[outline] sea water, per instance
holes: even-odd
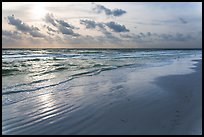
[[[86,76],[90,76],[99,74],[104,71],[107,71],[117,69],[124,67],[133,67],[136,69],[140,69],[144,67],[151,67],[165,65],[170,64],[173,60],[187,57],[196,56],[202,56],[201,50],[168,50],[136,49],[2,49],[2,104],[6,105],[14,103],[23,98],[25,98],[25,96],[12,99],[11,98],[14,94],[24,93],[28,94],[32,92],[37,92],[43,89],[55,88],[56,87],[66,83],[74,79]]]

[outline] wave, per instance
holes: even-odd
[[[55,57],[54,57],[51,59],[49,60],[65,60],[60,58]]]
[[[57,85],[65,83],[73,79],[71,76],[70,78],[64,81],[63,81],[56,83],[48,85],[35,88],[31,89],[17,90],[13,90],[12,92],[12,90],[5,92],[2,93],[2,95],[6,95],[16,93],[27,92],[31,92],[43,89],[55,86],[57,86]]]
[[[30,89],[14,90],[10,90],[2,93],[2,95],[6,95],[11,94],[25,92],[31,92],[47,88],[52,87],[69,82],[69,81],[74,79],[77,78],[84,76],[91,76],[96,75],[102,72],[102,71],[113,70],[111,69],[116,69],[117,67],[112,66],[110,67],[106,67],[99,69],[91,70],[79,73],[74,74],[69,76],[69,78],[63,81],[60,81],[60,82],[48,85],[35,88]],[[40,80],[34,81],[30,83],[24,83],[12,86],[5,88],[4,89],[4,90],[9,89],[15,88],[16,87],[23,86],[27,85],[26,86],[30,85],[30,86],[37,83],[48,81],[50,79],[42,79],[44,80]]]
[[[19,87],[24,86],[29,86],[27,85],[31,86],[31,85],[43,82],[50,80],[51,79],[43,79],[39,80],[33,81],[29,83],[24,83],[18,84],[4,88],[1,90],[6,90]]]
[[[21,72],[16,68],[12,68],[14,69],[2,69],[2,76],[4,76],[15,75],[17,72]]]
[[[104,53],[101,51],[79,51],[76,53],[83,54],[93,54]]]
[[[29,59],[26,61],[40,61],[42,59],[36,58],[34,59]]]
[[[103,64],[95,64],[91,67],[95,68],[93,67],[100,67],[107,66],[109,65]]]
[[[52,73],[61,71],[70,69],[67,67],[58,67],[53,70],[49,70],[48,72],[48,70],[41,73],[38,73],[31,76],[42,76],[43,75]]]
[[[52,66],[56,67],[63,66],[65,65],[63,64],[53,64]]]

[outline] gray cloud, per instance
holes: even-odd
[[[44,37],[46,36],[42,34],[37,31],[33,31],[29,32],[30,35],[34,37]]]
[[[17,31],[12,31],[2,30],[2,36],[4,36],[16,39],[20,39],[21,38],[21,34]]]
[[[49,32],[48,30],[47,34],[51,35],[49,36],[54,36],[54,34]]]
[[[185,24],[189,23],[187,21],[180,17],[179,19],[181,22],[181,23]]]
[[[96,36],[84,35],[86,36],[82,36],[75,38],[77,39],[71,39],[70,37],[66,37],[65,35],[64,39],[60,42],[62,42],[67,45],[67,41],[72,45],[75,47],[79,46],[81,47],[82,45],[81,44],[83,43],[83,46],[96,47],[105,47],[107,48],[111,46],[109,45],[115,46],[116,43],[117,45],[121,44],[121,39],[118,38],[113,36],[113,37],[100,36]]]
[[[21,31],[21,32],[30,34],[32,37],[45,37],[44,35],[39,32],[40,31],[39,28],[32,26],[31,27],[25,23],[23,22],[19,19],[15,19],[14,16],[14,15],[10,16],[7,17],[8,21],[9,24],[15,26],[17,30]]]
[[[195,39],[197,38],[192,36],[193,35],[188,34],[184,35],[186,34],[178,33],[171,34],[165,33],[160,34],[156,33],[148,32],[145,33],[141,32],[137,34],[121,34],[120,36],[123,38],[133,40],[139,42],[144,42],[159,41],[189,41]]]
[[[102,5],[96,4],[94,8],[93,9],[95,12],[100,13],[105,12],[106,15],[111,16],[121,16],[126,13],[126,11],[121,9],[116,9],[112,10],[108,8],[106,8],[106,7]]]
[[[53,32],[57,32],[57,30],[55,30],[48,26],[46,26],[47,30]]]
[[[14,18],[14,15],[10,16],[8,16],[7,19],[8,19],[8,23],[11,25],[14,25],[17,29],[22,31],[25,32],[32,30],[31,29],[28,25],[22,22],[21,20],[17,19]]]
[[[101,31],[105,36],[109,38],[110,37],[112,37],[112,33],[107,31],[107,29],[106,31],[105,29]]]
[[[96,22],[92,20],[80,20],[80,24],[82,24],[86,26],[86,28],[94,29],[95,28],[98,26],[100,28],[104,29],[105,25],[104,27],[104,23]]]
[[[121,39],[115,36],[111,33],[106,30],[102,30],[102,33],[106,36],[102,37],[98,37],[104,39],[106,38],[109,42],[113,42],[117,43],[121,41]]]
[[[115,9],[112,11],[114,16],[120,16],[126,13],[127,12],[121,9]]]
[[[76,28],[75,27],[66,22],[62,20],[56,20],[59,24],[65,27],[67,27],[72,29]]]
[[[157,26],[162,25],[177,25],[178,23],[187,24],[188,22],[183,18],[179,18],[177,19],[172,19],[164,20],[158,19],[160,20],[157,19],[151,20],[147,22],[139,21],[134,22],[137,24],[146,25],[153,25]],[[179,23],[178,21],[179,19]]]
[[[53,14],[47,13],[45,17],[45,22],[50,23],[54,26],[58,25],[56,24],[55,21]]]
[[[169,33],[169,37],[165,37],[168,38],[164,40],[169,40],[172,41],[170,40],[177,41],[186,41],[194,39],[190,34],[187,34],[185,35],[181,33],[177,33],[173,35],[170,35]]]
[[[80,20],[80,24],[82,24],[86,26],[86,28],[91,29],[96,29],[94,28],[99,27],[101,32],[106,35],[108,34],[112,34],[106,30],[105,26],[106,26],[115,32],[129,32],[129,30],[123,25],[121,25],[115,22],[109,22],[105,23],[101,22],[96,22],[92,20]]]
[[[181,33],[169,34],[164,34],[166,33],[160,34],[154,33],[153,36],[157,38],[156,39],[162,40],[165,41],[186,41],[194,39],[190,34],[187,34],[185,35]]]
[[[54,32],[58,32],[58,33],[60,32],[65,35],[80,36],[80,34],[73,32],[75,31],[71,30],[77,28],[72,25],[68,23],[63,20],[55,19],[53,14],[51,13],[49,14],[48,12],[45,17],[45,22],[50,23],[58,29],[58,31],[57,31],[53,29],[48,26],[47,27],[48,30]],[[49,33],[48,33],[49,35],[51,34]]]
[[[77,36],[81,36],[77,33],[74,33],[72,29],[64,27],[65,26],[59,25],[61,26],[58,26],[59,31],[63,34],[68,35]]]
[[[133,36],[128,34],[121,34],[119,35],[123,38],[129,38],[127,39],[133,38]]]
[[[129,30],[123,25],[121,25],[117,23],[111,21],[111,22],[106,23],[107,26],[115,32],[129,32]]]
[[[90,29],[96,28],[97,24],[95,21],[89,20],[80,20],[80,24],[84,24],[86,27],[87,28],[92,28]]]
[[[99,27],[101,32],[106,35],[108,34],[112,34],[106,30],[105,26],[106,26],[115,32],[129,32],[129,30],[123,25],[121,25],[115,22],[109,22],[105,23],[101,22],[96,22],[92,20],[80,20],[80,24],[82,24],[86,26],[86,28],[92,29],[96,29],[94,28]]]

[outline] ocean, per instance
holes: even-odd
[[[170,64],[175,60],[179,60],[183,58],[195,57],[196,56],[202,58],[202,50],[178,50],[138,49],[2,49],[2,102],[3,110],[2,130],[4,134],[11,133],[17,133],[23,124],[29,124],[29,121],[23,121],[28,117],[32,119],[30,120],[36,122],[39,120],[48,119],[57,115],[61,115],[61,112],[55,113],[56,110],[44,112],[40,115],[37,114],[39,110],[37,105],[46,106],[46,101],[41,100],[35,104],[36,98],[50,94],[55,94],[68,93],[70,88],[83,86],[86,82],[80,80],[85,77],[89,77],[96,76],[106,71],[112,71],[123,68],[132,68],[138,70],[149,67],[156,67]],[[24,106],[29,108],[21,108],[22,102],[25,104],[33,104],[33,106]],[[47,104],[50,104],[46,108],[54,102],[54,100],[49,100]],[[6,110],[12,112],[8,116]],[[20,112],[19,110],[25,110],[25,113]],[[34,102],[28,102],[33,99],[34,97]],[[52,108],[57,104],[53,104]],[[76,81],[72,83],[73,79]],[[58,97],[56,100],[60,100]],[[65,101],[64,103],[70,103]],[[34,110],[30,109],[33,107]],[[23,127],[21,132],[23,132]]]
[[[175,59],[185,58],[191,56],[201,56],[201,50],[168,50],[136,49],[105,49],[107,50],[99,49],[2,49],[2,85],[3,105],[12,103],[4,100],[4,96],[17,93],[24,92],[36,92],[41,89],[48,89],[51,87],[55,87],[80,77],[96,75],[104,71],[116,69],[123,67],[134,67],[135,69],[139,69],[145,67],[150,67],[162,65],[166,65],[170,63]],[[49,81],[53,81],[52,84],[47,84],[51,82]]]

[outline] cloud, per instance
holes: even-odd
[[[91,47],[101,47],[99,48],[103,47],[107,47],[106,48],[114,46],[118,45],[117,46],[121,44],[121,39],[118,38],[113,36],[114,37],[99,36],[95,36],[85,35],[83,36],[77,37],[74,39],[65,36],[63,40],[59,41],[62,42],[63,42],[63,44],[67,45],[67,43],[68,43],[74,47],[82,47],[86,46]]]
[[[154,38],[155,36],[157,40],[168,41],[187,41],[191,40],[196,39],[196,38],[189,34],[176,33],[172,34],[167,34],[169,33],[165,34],[167,33],[158,34],[154,33]]]
[[[54,32],[60,32],[65,35],[80,36],[80,34],[74,32],[72,29],[75,29],[76,27],[72,25],[67,22],[66,22],[63,20],[55,19],[54,15],[51,13],[47,13],[45,17],[45,22],[50,23],[58,29],[58,31],[57,31],[53,29],[48,26],[47,27],[48,30]],[[48,33],[49,35],[51,34],[49,33]]]
[[[183,18],[177,18],[179,19],[175,18],[177,19],[168,19],[164,20],[163,18],[163,20],[159,19],[158,21],[158,19],[150,20],[147,22],[142,21],[138,21],[134,22],[137,24],[146,25],[153,25],[157,26],[164,25],[178,25],[178,23],[187,24],[188,22]]]
[[[174,34],[172,39],[169,40],[182,41],[186,41],[194,39],[195,38],[190,35],[191,34],[186,34],[186,35],[181,33],[178,33]]]
[[[111,22],[106,23],[107,26],[115,32],[129,32],[129,30],[123,25],[121,25],[117,23],[111,21]]]
[[[24,32],[32,30],[31,29],[28,25],[22,22],[21,20],[17,19],[14,18],[14,15],[10,16],[7,17],[7,18],[9,22],[7,22],[11,25],[14,25],[17,29],[23,31]]]
[[[21,38],[21,34],[17,31],[12,31],[2,30],[2,36],[5,36],[10,38],[19,39]]]
[[[144,42],[161,41],[167,41],[165,42],[170,41],[188,41],[196,39],[196,37],[193,37],[193,36],[189,34],[175,33],[171,34],[167,33],[160,33],[162,34],[149,32],[143,33],[145,32],[141,32],[137,34],[120,34],[121,37],[127,39],[139,42]]]
[[[53,14],[47,13],[45,17],[45,22],[50,23],[54,26],[58,25],[56,24],[55,21]]]
[[[96,28],[97,25],[98,27],[104,29],[105,25],[104,27],[104,23],[96,22],[92,20],[80,20],[80,24],[82,24],[86,26],[86,28],[92,29]]]
[[[94,28],[99,27],[101,32],[105,35],[110,34],[111,34],[111,33],[107,31],[105,27],[107,26],[109,28],[115,32],[129,32],[129,30],[123,25],[121,25],[115,22],[109,22],[105,23],[101,22],[97,22],[92,20],[80,20],[80,24],[82,24],[86,26],[86,28],[91,29],[96,29]]]
[[[67,27],[72,29],[76,28],[75,27],[66,22],[62,20],[56,20],[59,24],[65,27]]]
[[[19,19],[15,19],[14,16],[14,15],[10,16],[7,17],[8,21],[9,24],[15,26],[17,30],[21,31],[21,32],[30,34],[32,37],[45,37],[44,35],[39,32],[40,31],[39,28],[32,26],[31,27],[25,23],[23,22]]]
[[[77,36],[81,36],[77,33],[74,33],[72,29],[64,27],[65,26],[59,25],[61,26],[58,26],[59,31],[63,34],[68,35]]]
[[[121,9],[115,9],[112,11],[114,16],[120,16],[126,13],[127,12]]]
[[[187,21],[180,17],[179,19],[181,22],[181,23],[185,24],[189,23]]]
[[[112,33],[107,31],[107,29],[106,31],[105,29],[101,31],[105,36],[109,38],[111,35],[112,37]]]
[[[111,16],[121,16],[126,13],[128,13],[124,10],[120,9],[116,9],[112,10],[108,8],[105,7],[105,6],[97,4],[95,4],[95,8],[94,6],[93,11],[98,12],[96,13],[100,13],[105,12],[106,15]]]
[[[57,32],[57,30],[55,30],[50,27],[45,25],[45,27],[46,27],[48,31],[53,32]]]
[[[54,36],[54,34],[49,32],[46,33],[50,35],[50,36]]]
[[[133,36],[128,34],[121,34],[119,35],[123,38],[129,38],[127,39],[133,38]]]
[[[105,27],[107,26],[109,28],[115,32],[129,32],[129,30],[123,25],[121,25],[115,22],[109,22],[105,23],[101,22],[97,22],[92,20],[80,20],[80,24],[82,24],[86,26],[86,28],[91,29],[96,29],[94,28],[99,27],[101,32],[105,35],[107,36],[107,35],[111,34],[111,33],[107,31]]]

